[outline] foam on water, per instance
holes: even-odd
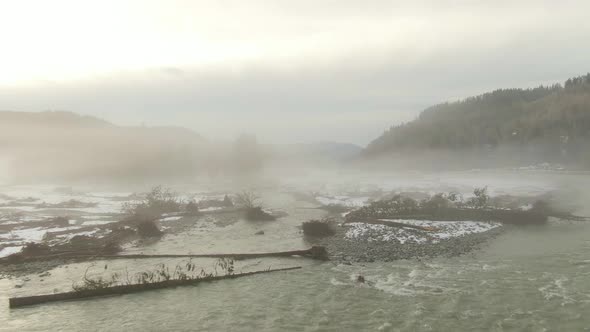
[[[574,303],[575,301],[568,293],[565,283],[569,281],[568,277],[561,276],[551,281],[549,284],[539,288],[539,290],[545,299],[549,301],[554,299],[561,300],[561,305],[564,306],[564,305]]]

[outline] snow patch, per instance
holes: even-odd
[[[114,220],[89,220],[91,221],[86,221],[82,223],[82,226],[86,226],[103,225],[113,223],[114,223],[118,222]]]
[[[384,242],[393,241],[401,243],[436,243],[444,239],[458,237],[466,235],[485,232],[502,225],[498,223],[468,221],[437,221],[415,220],[393,220],[383,219],[383,221],[391,221],[415,226],[428,227],[434,229],[433,231],[428,231],[411,228],[399,228],[376,224],[354,223],[348,224],[350,227],[346,233],[345,237],[350,240],[353,240],[366,237],[370,241],[380,241]]]
[[[360,197],[353,197],[341,195],[337,196],[318,196],[314,198],[323,205],[341,205],[349,207],[361,207],[367,205],[370,197],[366,196]]]
[[[91,236],[96,234],[100,229],[99,230],[98,228],[91,231],[87,231],[75,233],[65,234],[57,236],[58,238],[67,240],[68,241],[74,237],[77,236]]]
[[[6,247],[1,250],[0,251],[0,258],[3,258],[19,252],[22,250],[23,246],[14,246],[12,247]]]
[[[199,209],[200,212],[207,212],[216,211],[224,209],[224,207],[209,207],[207,208]]]
[[[166,217],[159,220],[162,222],[174,221],[184,218],[181,216],[170,216],[172,217]]]
[[[19,230],[14,230],[8,233],[0,234],[0,238],[7,239],[21,239],[28,242],[40,242],[46,234],[47,230],[40,227],[36,227],[38,228],[34,228]]]

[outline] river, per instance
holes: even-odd
[[[301,270],[274,273],[185,287],[83,301],[59,303],[9,310],[6,297],[16,294],[50,293],[54,290],[66,290],[83,275],[89,263],[74,264],[53,269],[49,277],[32,276],[26,287],[15,289],[15,279],[0,279],[0,330],[11,331],[271,331],[512,331],[590,331],[590,225],[580,222],[552,222],[545,226],[510,228],[476,252],[460,257],[346,265],[302,259],[262,259],[237,263],[238,269],[256,269],[272,267],[303,266]],[[186,252],[187,247],[194,251],[257,251],[298,249],[308,247],[296,226],[303,220],[321,215],[322,211],[306,209],[284,193],[264,193],[263,199],[269,207],[285,209],[290,215],[273,223],[250,223],[243,221],[221,228],[209,229],[196,227],[191,231],[166,237],[149,248],[131,249],[140,252]],[[553,174],[542,172],[477,173],[437,176],[396,179],[388,178],[379,183],[401,183],[428,191],[450,186],[469,188],[474,183],[488,184],[494,192],[533,192],[565,187],[579,198],[578,214],[590,215],[590,207],[584,207],[590,182],[588,174]],[[135,261],[97,262],[96,269],[108,264],[108,270],[121,271],[125,268],[140,270],[153,266],[160,261]],[[357,275],[365,276],[366,283],[356,282]],[[203,266],[212,265],[212,260],[199,260]],[[262,228],[266,235],[252,235]]]

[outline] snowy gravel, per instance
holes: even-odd
[[[416,243],[427,243],[425,242],[437,243],[442,239],[464,236],[465,235],[485,232],[502,225],[498,223],[468,221],[458,221],[454,222],[444,221],[406,220],[383,219],[383,221],[390,221],[412,225],[432,228],[435,231],[425,231],[409,228],[402,228],[371,224],[359,223],[351,223],[346,226],[350,226],[345,235],[346,239],[353,240],[361,238],[365,238],[369,241],[395,241],[403,244],[407,242]]]

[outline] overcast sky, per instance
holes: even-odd
[[[226,1],[140,0],[53,1],[0,0],[0,110],[31,111],[64,110],[97,116],[121,125],[176,125],[188,127],[211,139],[231,139],[243,132],[256,133],[262,142],[281,142],[339,141],[366,144],[391,125],[412,119],[423,109],[431,104],[464,97],[503,87],[528,87],[561,81],[590,71],[590,1],[379,1],[323,0]]]

